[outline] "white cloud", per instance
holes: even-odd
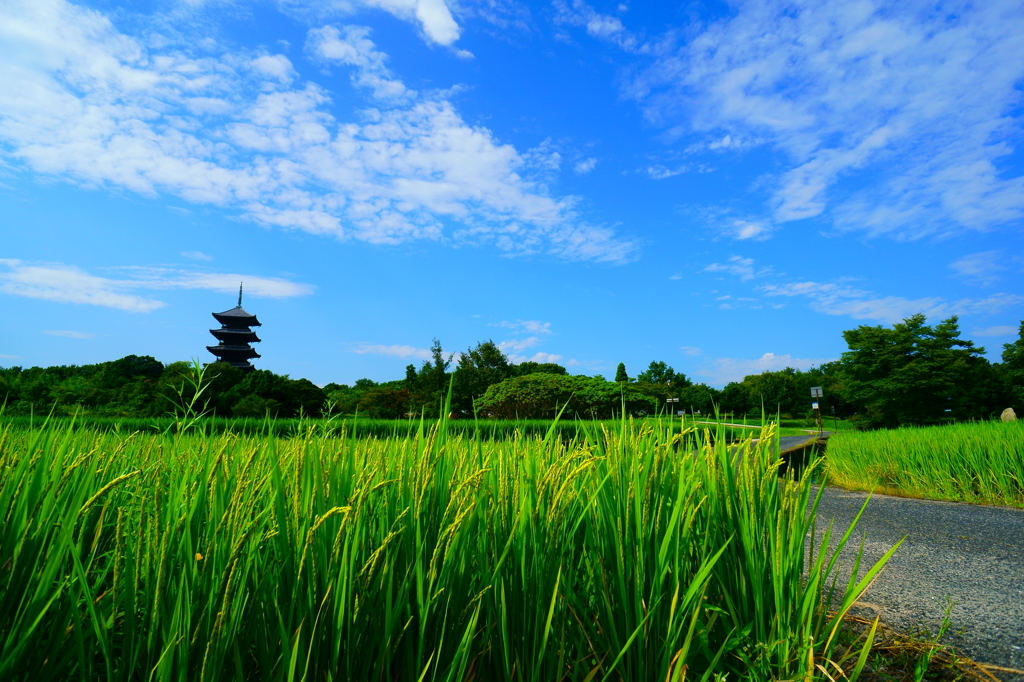
[[[683,354],[691,356],[698,356],[701,352],[700,348],[689,346],[681,346],[679,349]]]
[[[514,353],[538,345],[541,341],[538,337],[535,336],[516,340],[509,340],[501,341],[498,345],[499,349],[508,354]]]
[[[529,357],[514,354],[508,355],[509,359],[512,364],[520,364],[524,362],[551,363],[558,363],[563,360],[563,356],[555,354],[551,354],[543,352],[538,352]],[[569,360],[565,364],[570,366],[578,364],[576,361]]]
[[[234,273],[217,273],[177,270],[178,269],[133,266],[117,269],[133,276],[127,285],[155,289],[198,289],[229,293],[236,293],[240,284],[244,284],[244,294],[266,298],[288,298],[311,294],[314,289],[311,285],[293,282],[282,278],[272,278]]]
[[[370,28],[360,26],[345,26],[340,30],[332,26],[310,30],[306,46],[306,51],[321,61],[338,63],[356,67],[351,76],[353,84],[371,89],[375,97],[382,99],[391,99],[417,95],[412,91],[407,91],[403,83],[392,75],[385,65],[387,55],[377,50],[373,42],[369,39]]]
[[[711,365],[697,370],[696,374],[709,378],[713,383],[721,385],[731,382],[741,381],[746,376],[757,374],[767,371],[777,371],[790,367],[801,370],[805,370],[811,367],[835,360],[836,358],[819,359],[795,358],[790,355],[779,355],[769,352],[756,359],[716,358]]]
[[[428,360],[432,357],[430,350],[418,348],[406,345],[392,345],[364,344],[352,351],[359,354],[369,354],[382,355],[403,358],[413,358],[423,360]]]
[[[57,264],[28,264],[17,260],[1,259],[0,265],[8,268],[8,272],[0,272],[0,292],[20,296],[57,302],[96,305],[132,312],[150,312],[164,306],[163,302],[120,292],[121,282],[90,275],[74,267]]]
[[[246,283],[246,293],[267,298],[285,298],[309,294],[314,289],[309,285],[291,282],[280,278],[269,278],[249,275],[200,272],[163,268],[131,267],[115,269],[131,276],[127,278],[116,279],[101,277],[89,274],[76,267],[57,263],[29,263],[13,259],[0,259],[0,263],[7,271],[0,271],[0,293],[65,303],[97,305],[132,312],[150,312],[165,306],[164,302],[127,292],[142,289],[199,289],[229,293],[236,293],[240,280]]]
[[[194,203],[220,206],[262,224],[375,243],[397,243],[420,239],[493,244],[512,254],[547,253],[563,259],[620,262],[635,259],[637,244],[604,227],[586,224],[574,210],[574,197],[552,198],[531,174],[528,158],[481,127],[467,124],[455,109],[452,91],[412,92],[387,70],[384,57],[361,27],[324,27],[310,32],[306,53],[323,62],[353,69],[353,82],[369,91],[371,105],[350,122],[338,121],[331,113],[331,94],[314,83],[290,84],[291,65],[284,56],[225,52],[201,59],[172,45],[152,46],[116,30],[104,14],[59,0],[18,0],[0,5],[0,42],[17,47],[0,51],[0,151],[10,162],[40,174],[96,188],[124,189],[154,197],[163,192]],[[373,3],[398,14],[412,12],[441,44],[458,34],[442,32],[448,10],[442,1]]]
[[[59,330],[48,330],[43,333],[53,336],[64,337],[85,340],[94,338],[96,334],[75,331]]]
[[[688,172],[690,166],[684,165],[671,169],[657,163],[656,165],[648,166],[645,171],[652,179],[659,180],[670,178]]]
[[[461,29],[453,17],[448,4],[443,0],[340,0],[326,3],[322,0],[278,0],[278,5],[281,10],[292,15],[296,15],[307,21],[314,22],[322,21],[326,18],[341,18],[350,16],[361,8],[374,8],[383,10],[402,20],[418,26],[422,29],[426,41],[450,47],[460,37]]]
[[[536,320],[524,320],[518,319],[514,321],[503,321],[496,323],[489,323],[488,326],[492,326],[506,328],[518,331],[522,331],[533,334],[552,334],[551,322],[544,322]]]
[[[1018,333],[1018,328],[1010,325],[1002,325],[998,326],[994,326],[982,329],[976,329],[971,334],[972,336],[989,337],[997,337],[1014,335]]]
[[[364,4],[379,7],[403,19],[410,20],[414,17],[420,24],[428,39],[442,45],[451,45],[459,38],[461,31],[444,0],[362,0]]]
[[[704,272],[723,272],[737,276],[742,281],[750,281],[756,277],[765,275],[771,271],[771,267],[766,267],[755,269],[753,259],[735,255],[730,257],[726,263],[712,263],[704,268]]]
[[[582,0],[555,0],[553,5],[556,12],[555,17],[556,22],[561,24],[584,27],[586,31],[590,36],[610,42],[627,51],[632,51],[638,48],[638,41],[625,27],[617,17],[600,14]]]
[[[0,354],[0,358],[7,359],[20,359],[23,357],[21,356],[12,355],[4,354]]]
[[[1016,224],[1024,217],[1024,177],[999,168],[1020,133],[1020,83],[1024,75],[1024,60],[1020,60],[1020,37],[1024,32],[1024,14],[1015,0],[995,0],[938,11],[926,2],[883,3],[876,0],[848,3],[813,0],[796,4],[778,0],[739,2],[727,18],[700,26],[682,42],[666,35],[658,58],[630,83],[628,94],[640,101],[651,119],[729,147],[735,141],[756,140],[782,153],[783,169],[776,175],[769,204],[775,221],[784,222],[828,214],[839,228],[907,238]]]
[[[1007,268],[999,263],[1002,252],[998,250],[993,250],[966,255],[949,265],[954,271],[956,276],[969,284],[984,286],[993,285],[1001,279],[997,273]]]
[[[183,251],[181,255],[192,260],[211,261],[213,260],[213,256],[204,253],[199,251]]]
[[[767,239],[770,235],[770,230],[763,223],[738,220],[734,220],[728,231],[736,240],[745,240],[749,239],[760,240]]]
[[[251,67],[263,75],[269,76],[286,85],[290,85],[297,74],[290,60],[283,55],[263,55],[251,61]]]
[[[922,313],[931,318],[944,318],[954,315],[992,315],[1008,308],[1024,304],[1024,296],[1000,293],[979,299],[964,298],[956,301],[949,301],[940,297],[913,299],[891,296],[880,297],[873,293],[839,284],[807,281],[780,285],[767,284],[758,288],[767,297],[805,297],[811,300],[811,309],[830,315],[846,315],[856,319],[875,320],[890,324],[898,322],[917,313]]]
[[[596,167],[598,160],[595,158],[591,157],[577,162],[574,166],[574,172],[579,175],[583,175],[592,171]]]

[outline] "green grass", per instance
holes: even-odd
[[[314,424],[324,435],[339,434],[343,428],[346,434],[358,437],[390,438],[414,436],[419,427],[420,419],[374,419],[357,416],[310,419],[270,419],[209,417],[202,420],[200,427],[207,435],[217,435],[230,432],[242,436],[273,436],[283,438],[295,437]],[[489,440],[522,437],[545,436],[552,428],[562,438],[573,439],[586,429],[614,428],[619,420],[583,421],[539,419],[535,420],[488,420],[457,419],[448,421],[448,433]],[[16,429],[32,429],[48,421],[79,430],[158,434],[176,431],[182,420],[172,416],[149,418],[92,416],[61,417],[0,415],[0,424]],[[722,427],[722,432],[729,441],[743,440],[763,426],[772,423],[772,420],[748,419],[749,428]],[[804,435],[811,427],[799,420],[787,420],[777,430],[780,436]],[[653,428],[680,428],[679,417],[649,417],[638,421],[651,423]],[[687,416],[685,425],[707,428],[705,424],[694,423],[708,421],[716,423],[715,418],[694,420]],[[743,419],[734,423],[743,424]]]
[[[842,668],[854,678],[867,653],[838,643],[843,616],[890,554],[859,582],[837,583],[835,554],[805,553],[805,537],[815,529],[810,480],[778,479],[769,430],[737,460],[721,436],[713,447],[707,434],[622,422],[612,429],[596,423],[567,443],[558,433],[487,440],[463,436],[447,420],[394,438],[331,437],[313,422],[294,438],[194,432],[157,434],[75,428],[60,421],[34,429],[6,427],[0,434],[0,581],[0,680],[65,680],[510,680],[538,681],[764,679],[827,679],[820,671]]]
[[[850,489],[875,490],[882,493],[916,497],[1024,507],[1024,421],[1005,423],[993,421],[866,432],[844,432],[830,437],[827,453],[829,478],[834,483]]]

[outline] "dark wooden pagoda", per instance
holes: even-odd
[[[220,342],[215,346],[207,346],[207,350],[216,356],[218,361],[225,362],[246,372],[255,370],[248,360],[261,357],[249,344],[259,342],[258,336],[249,328],[262,325],[255,316],[242,309],[242,287],[240,283],[238,304],[235,308],[219,313],[212,313],[213,317],[222,325],[220,329],[211,329],[210,333]]]

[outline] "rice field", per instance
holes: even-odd
[[[335,415],[321,418],[275,419],[204,417],[200,425],[203,432],[208,435],[231,433],[242,436],[267,436],[290,438],[305,433],[312,425],[325,435],[338,435],[343,430],[349,436],[396,439],[416,436],[420,423],[420,418],[384,419]],[[563,439],[575,438],[588,429],[616,428],[619,420],[557,420],[545,419],[495,420],[454,419],[448,421],[447,431],[451,435],[461,435],[467,438],[490,440],[523,437],[546,436],[552,429]],[[182,423],[181,418],[173,416],[148,418],[81,415],[73,417],[50,417],[44,416],[1,416],[2,422],[16,429],[32,429],[44,423],[59,424],[72,429],[157,434],[176,431]],[[688,427],[707,428],[714,418],[670,417],[660,416],[637,420],[656,429]],[[771,420],[739,419],[738,424],[749,422],[749,426],[722,426],[720,432],[730,441],[741,440],[755,433]],[[777,430],[781,436],[804,434],[813,427],[797,420],[779,424]],[[722,418],[722,424],[732,424],[730,420]]]
[[[1024,421],[1006,423],[995,421],[865,432],[844,432],[830,437],[827,453],[829,480],[845,488],[915,497],[1024,507]]]
[[[326,434],[314,424],[294,437],[185,432],[153,434],[73,428],[65,422],[0,431],[0,680],[252,680],[567,681],[837,679],[841,669],[854,680],[867,657],[866,647],[841,642],[842,617],[891,553],[856,583],[837,576],[834,554],[805,550],[805,537],[815,529],[809,470],[801,480],[778,479],[770,426],[737,450],[692,428],[658,429],[643,424],[595,425],[566,442],[553,428],[543,436],[480,439],[452,432],[443,420],[409,434],[384,438]],[[818,528],[816,543],[828,548],[830,530]]]

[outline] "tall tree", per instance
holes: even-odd
[[[975,383],[980,375],[979,368],[986,362],[982,356],[985,350],[959,337],[958,318],[954,316],[933,327],[926,324],[924,314],[917,314],[889,328],[864,326],[842,333],[850,349],[842,355],[842,368],[847,398],[860,409],[860,418],[866,425],[891,427],[906,424],[934,423],[949,417],[966,417],[964,403],[955,399]]]
[[[630,379],[626,371],[625,364],[620,362],[617,367],[614,381],[622,383],[628,382]]]
[[[801,404],[805,403],[797,393],[798,387],[798,371],[789,367],[778,371],[766,371],[759,374],[745,377],[743,382],[746,386],[755,410],[763,408],[767,414],[784,413],[793,413]]]
[[[490,339],[468,350],[460,356],[454,375],[452,407],[465,414],[473,414],[473,400],[481,397],[491,385],[498,383],[515,375],[514,367],[499,347]]]
[[[662,361],[652,361],[646,370],[638,374],[636,378],[637,382],[653,384],[670,385],[680,388],[690,385],[692,382],[682,373],[677,373],[673,368]]]
[[[413,411],[422,410],[429,416],[437,416],[441,403],[446,398],[449,385],[449,374],[448,370],[455,354],[449,354],[446,358],[439,339],[434,338],[430,349],[431,359],[423,362],[417,378],[417,392],[411,397],[410,406]]]
[[[1001,357],[1004,372],[1008,382],[1014,409],[1024,417],[1024,321],[1021,321],[1017,340],[1011,343],[1004,344]]]

